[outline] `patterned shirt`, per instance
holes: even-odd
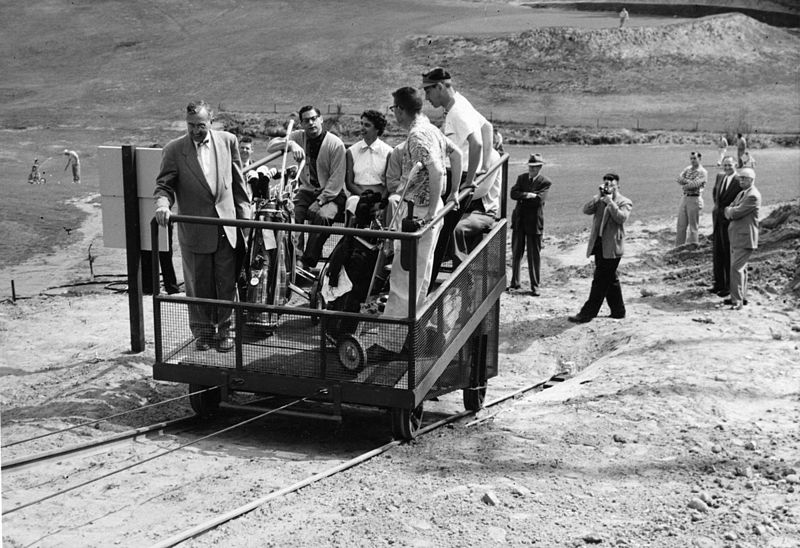
[[[678,184],[683,187],[683,192],[692,194],[701,193],[707,181],[708,177],[707,170],[700,165],[696,170],[690,165],[683,170],[677,180]]]
[[[405,183],[409,185],[406,195],[406,199],[411,199],[418,207],[428,207],[430,203],[430,181],[427,166],[431,162],[438,166],[442,173],[442,185],[444,185],[445,163],[447,148],[446,138],[437,127],[431,124],[427,116],[420,115],[412,123],[409,129],[406,152],[403,156],[403,164],[402,173],[407,176],[416,162],[420,162],[423,166],[414,179]]]

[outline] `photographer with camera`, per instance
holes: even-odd
[[[595,268],[589,297],[578,314],[568,317],[569,321],[576,323],[586,323],[596,317],[604,300],[608,302],[611,312],[611,318],[620,319],[625,318],[626,312],[617,271],[619,263],[624,251],[624,224],[627,220],[633,207],[632,201],[619,192],[619,176],[615,173],[608,173],[603,176],[603,183],[599,188],[598,194],[585,204],[583,210],[585,214],[594,216],[586,257],[595,256]]]

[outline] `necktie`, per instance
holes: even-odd
[[[197,144],[197,149],[198,161],[205,176],[208,184],[211,191],[212,195],[216,195],[215,179],[212,175],[211,170],[211,163],[209,143],[208,139],[207,139]]]
[[[723,180],[722,188],[720,193],[721,195],[725,193],[727,189],[728,184],[730,177],[729,175],[726,175]]]

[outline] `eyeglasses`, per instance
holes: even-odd
[[[398,105],[391,105],[389,108],[389,110],[393,112],[397,109],[400,108]]]
[[[434,84],[431,85],[423,86],[423,91],[426,92],[432,88],[436,87],[436,85]]]
[[[316,116],[312,116],[304,118],[301,119],[301,124],[308,125],[312,124],[318,120],[319,116],[317,114]]]

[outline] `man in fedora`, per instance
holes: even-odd
[[[528,162],[528,172],[520,175],[510,191],[511,199],[516,200],[517,204],[512,215],[512,277],[509,289],[520,289],[520,271],[521,261],[527,246],[528,264],[532,296],[539,296],[540,274],[540,254],[544,221],[543,210],[552,182],[540,173],[544,162],[541,154],[535,153],[530,155]]]

